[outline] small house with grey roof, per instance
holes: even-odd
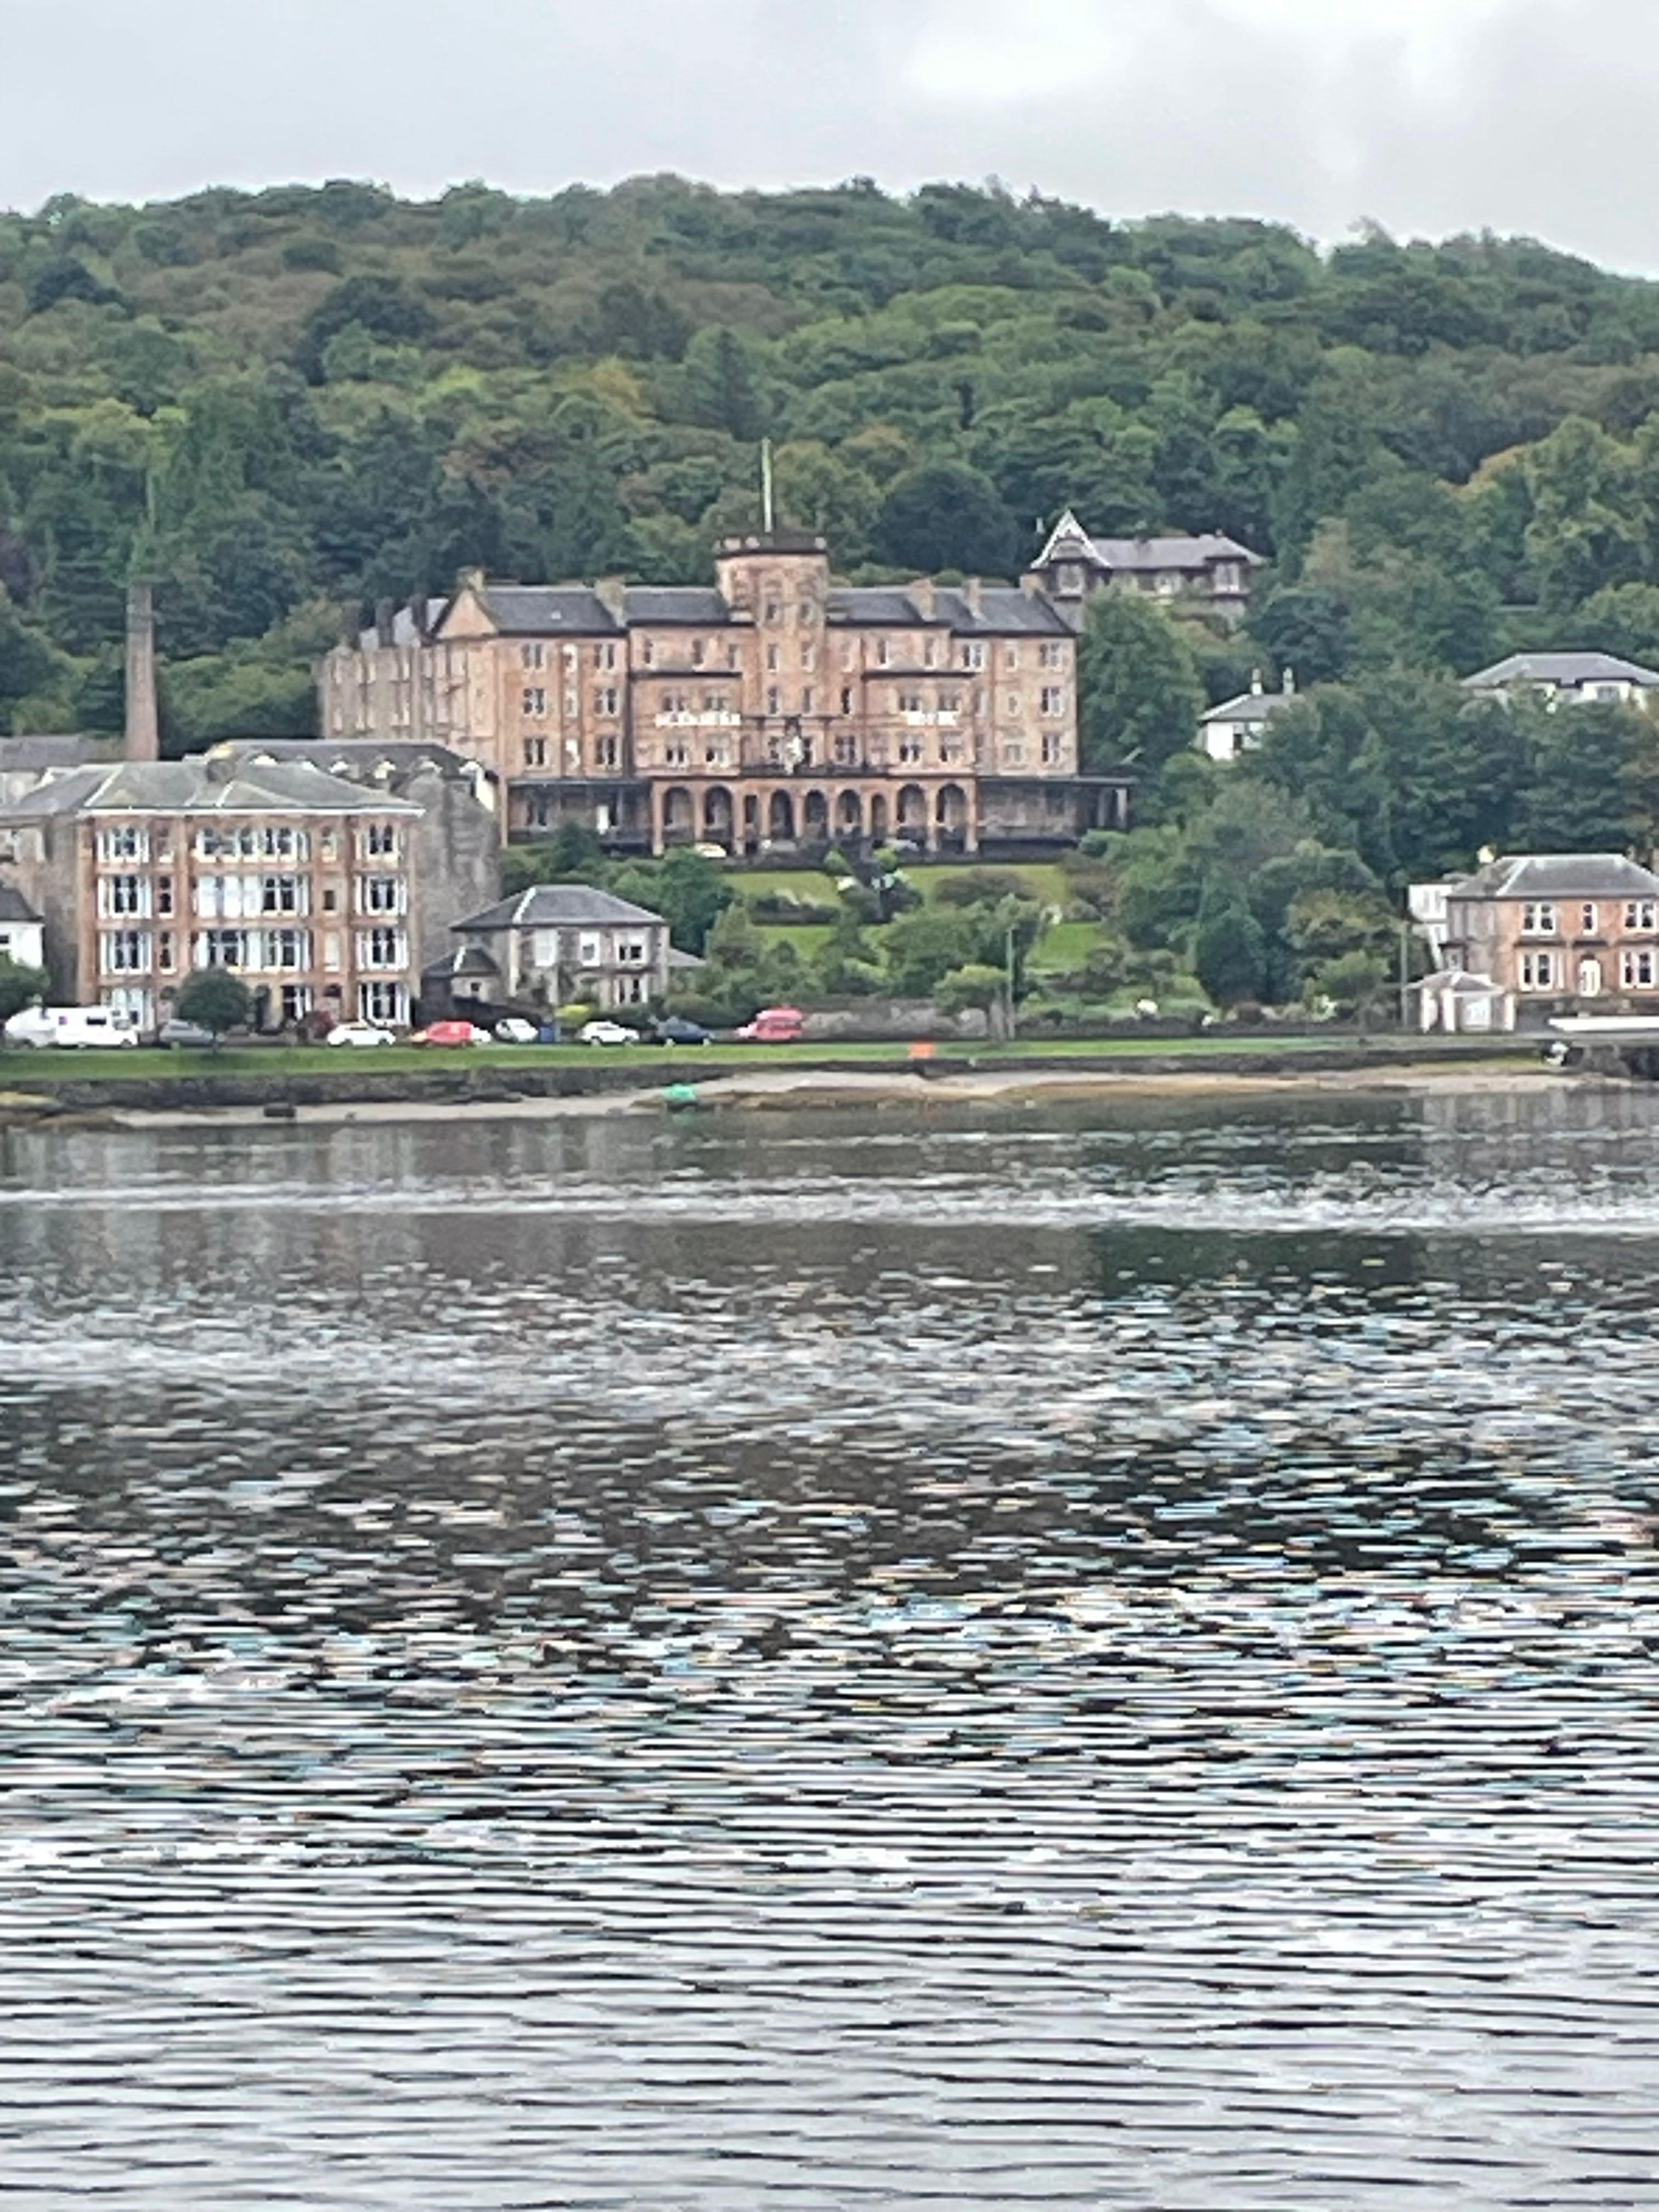
[[[1659,874],[1620,854],[1565,854],[1502,857],[1443,886],[1444,923],[1437,923],[1443,977],[1472,977],[1491,987],[1502,1007],[1498,1026],[1540,1027],[1553,1015],[1578,1012],[1659,1013]]]
[[[1497,697],[1506,700],[1529,696],[1542,698],[1548,704],[1650,704],[1659,691],[1659,672],[1618,656],[1599,652],[1516,653],[1462,679],[1466,689],[1476,697]]]
[[[706,843],[735,857],[867,849],[902,839],[927,853],[963,854],[1067,845],[1086,829],[1127,823],[1130,774],[1083,775],[1078,752],[1075,627],[1033,574],[1021,586],[975,580],[854,588],[834,580],[824,540],[781,528],[722,543],[710,586],[639,586],[614,578],[545,586],[503,582],[466,570],[447,600],[381,609],[374,628],[334,651],[319,668],[320,728],[329,742],[431,738],[478,763],[505,793],[508,834],[533,838],[572,820],[591,826],[611,849],[659,852],[675,843]]]
[[[534,885],[453,925],[455,947],[444,973],[429,977],[430,988],[445,989],[452,1003],[483,1002],[494,1007],[526,1006],[549,1010],[577,1000],[606,1008],[640,1006],[662,1000],[668,989],[671,959],[668,924],[664,917],[597,887],[577,884]]]
[[[44,919],[15,884],[0,878],[0,961],[37,969],[46,965]]]

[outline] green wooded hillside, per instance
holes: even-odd
[[[1370,234],[1323,258],[1290,231],[1247,221],[1115,222],[1056,202],[941,185],[896,199],[867,185],[763,197],[648,179],[526,202],[471,184],[422,205],[353,182],[124,209],[62,198],[0,228],[0,727],[118,726],[119,588],[135,566],[160,578],[169,739],[307,726],[307,659],[335,635],[340,603],[445,585],[463,562],[530,578],[623,569],[651,580],[701,577],[714,534],[753,518],[754,440],[771,432],[788,515],[828,532],[847,571],[1014,570],[1064,503],[1100,532],[1219,526],[1275,556],[1251,637],[1234,650],[1197,638],[1200,672],[1213,695],[1243,680],[1251,659],[1293,660],[1305,683],[1408,664],[1466,668],[1518,638],[1659,653],[1659,291],[1528,242],[1467,238],[1430,248]]]

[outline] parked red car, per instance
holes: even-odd
[[[490,1041],[487,1031],[466,1019],[446,1019],[435,1022],[412,1038],[411,1042],[432,1046],[457,1047],[486,1043]]]
[[[762,1008],[752,1022],[738,1029],[734,1034],[739,1041],[787,1043],[801,1041],[804,1030],[804,1016],[800,1010],[788,1006]]]

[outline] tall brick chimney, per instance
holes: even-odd
[[[155,628],[152,586],[148,583],[133,583],[127,587],[125,755],[131,761],[154,761],[160,757],[155,655]]]

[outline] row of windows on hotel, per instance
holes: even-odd
[[[398,1025],[408,1023],[410,999],[406,984],[398,979],[370,978],[358,984],[356,997],[356,1018],[375,1023]],[[156,1010],[149,988],[129,984],[113,987],[106,993],[106,1002],[146,1028],[155,1020]],[[283,981],[279,988],[276,1002],[282,1021],[294,1024],[305,1019],[317,1009],[319,993],[309,982]],[[331,1016],[337,1020],[345,1010],[338,986],[324,988],[320,997],[328,1001]]]
[[[282,860],[304,863],[314,856],[324,863],[338,860],[342,848],[341,834],[332,827],[319,830],[314,839],[309,830],[291,825],[266,824],[234,828],[201,828],[189,848],[198,859]],[[96,852],[100,865],[172,860],[174,850],[171,826],[138,823],[107,824],[97,832]],[[398,825],[391,823],[370,823],[358,829],[355,841],[357,855],[363,859],[395,860],[400,849]]]
[[[312,912],[312,881],[308,876],[295,874],[205,875],[193,880],[190,903],[195,916],[209,919],[277,915],[307,915]],[[110,872],[97,878],[97,911],[100,919],[129,916],[140,920],[172,916],[176,908],[173,876]],[[408,886],[402,875],[370,873],[354,878],[352,910],[360,915],[401,915],[408,912]],[[342,885],[324,884],[318,893],[320,912],[339,912]]]
[[[1554,935],[1561,933],[1561,906],[1553,901],[1522,903],[1521,929],[1524,935]],[[1623,927],[1626,931],[1654,932],[1659,929],[1659,900],[1645,899],[1623,902]],[[1580,935],[1595,935],[1601,926],[1601,908],[1593,902],[1571,903],[1566,910],[1574,916],[1574,926]]]
[[[729,691],[703,691],[699,707],[689,691],[668,690],[658,695],[653,712],[658,724],[698,714],[740,718],[740,702]],[[932,697],[917,691],[896,690],[891,695],[891,712],[901,716],[960,714],[964,699],[959,690],[942,690]],[[520,695],[520,715],[526,720],[543,720],[548,715],[550,694],[544,685],[525,685]],[[1061,719],[1066,712],[1066,691],[1061,685],[1045,685],[1039,690],[1038,711],[1044,719]],[[592,712],[601,719],[614,719],[620,711],[620,695],[615,686],[600,686],[592,693]],[[849,717],[859,711],[855,687],[843,686],[839,692],[839,714]],[[1023,718],[1028,703],[1024,694],[1010,691],[1005,699],[1008,716]],[[809,715],[817,711],[816,688],[808,684],[800,690],[799,712]],[[766,691],[766,712],[776,715],[783,711],[781,686],[771,685]],[[564,719],[574,720],[580,712],[580,694],[573,690],[564,693]],[[977,716],[986,713],[987,695],[982,689],[974,690],[970,710]]]
[[[727,772],[735,766],[731,739],[717,736],[696,744],[671,726],[657,749],[656,763],[669,769],[686,769],[695,764]],[[888,764],[879,744],[865,745],[855,732],[831,736],[826,764],[851,771],[865,767],[878,772]],[[945,768],[966,766],[969,755],[965,738],[947,730],[936,741],[937,764]],[[814,766],[811,740],[802,738],[799,758],[791,758],[781,738],[769,742],[769,765],[780,769]],[[900,768],[927,765],[927,745],[922,737],[907,732],[896,738],[894,761]],[[522,739],[522,760],[526,769],[542,769],[550,765],[551,738],[532,733]],[[598,739],[592,748],[595,771],[616,771],[620,764],[620,743],[614,736]],[[1059,731],[1042,732],[1038,752],[1045,768],[1064,765],[1066,755],[1065,736]],[[1003,769],[1018,769],[1027,766],[1027,749],[1023,738],[1006,738],[999,748],[999,763]],[[581,773],[582,750],[580,739],[569,736],[563,740],[564,772],[574,776]],[[704,717],[689,717],[701,726]],[[738,716],[720,718],[735,723]]]
[[[1521,951],[1518,964],[1520,988],[1524,990],[1547,992],[1568,988],[1569,966],[1566,958],[1558,951],[1539,950]],[[1628,991],[1653,989],[1659,972],[1659,954],[1651,947],[1630,947],[1621,950],[1620,960],[1620,988]],[[1592,957],[1578,961],[1577,994],[1580,997],[1597,997],[1606,987],[1601,961]]]
[[[882,635],[876,640],[872,665],[878,668],[918,666],[928,669],[951,665],[949,644],[930,634],[917,647],[910,641]],[[964,640],[957,647],[955,665],[966,672],[982,672],[991,665],[992,646],[985,640]],[[1066,641],[1046,639],[1037,645],[1037,665],[1045,670],[1061,670],[1066,665]],[[539,670],[552,664],[542,641],[532,641],[520,647],[520,662],[525,669]],[[690,642],[684,663],[695,670],[715,665],[706,640],[695,637]],[[618,667],[617,643],[608,641],[592,648],[592,665],[608,672]],[[1011,640],[1002,647],[1002,665],[1010,672],[1026,666],[1022,645]],[[817,658],[817,645],[810,641],[800,644],[795,659],[802,673],[814,672]],[[841,665],[848,672],[861,666],[858,641],[851,637],[843,642]],[[724,666],[735,672],[744,665],[742,645],[729,641],[724,648]],[[783,649],[775,642],[766,645],[764,665],[769,672],[778,672],[783,665]],[[652,637],[640,638],[639,665],[655,666],[658,649]],[[580,665],[580,648],[572,642],[562,647],[562,665],[573,672]]]
[[[190,964],[197,969],[218,967],[258,974],[305,970],[319,964],[324,972],[340,971],[344,942],[340,932],[320,933],[320,964],[313,957],[317,945],[311,930],[279,927],[262,929],[213,929],[189,933],[185,945]],[[113,929],[99,933],[99,966],[101,975],[174,973],[181,951],[178,935],[171,930]],[[383,925],[356,933],[356,966],[363,970],[404,970],[409,964],[408,939],[402,928]]]

